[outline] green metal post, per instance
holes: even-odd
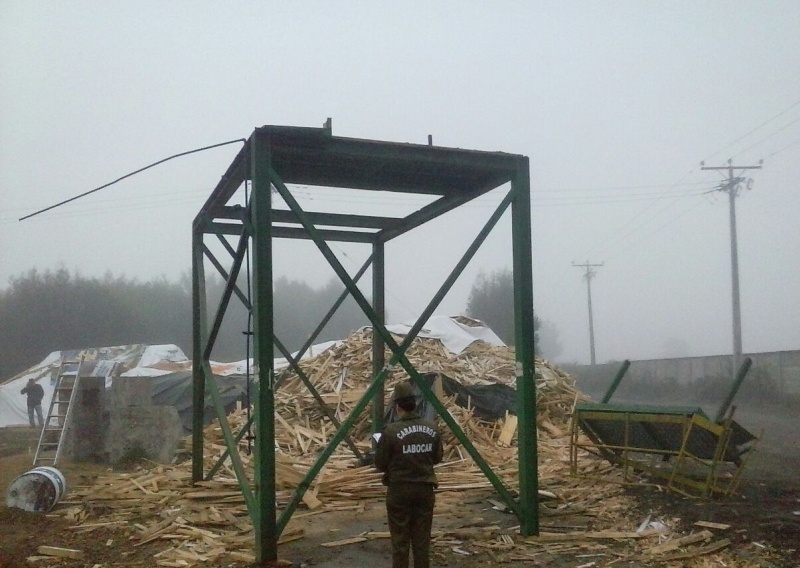
[[[275,468],[275,456],[274,379],[272,243],[271,230],[271,199],[270,156],[267,140],[256,131],[250,139],[251,149],[252,211],[253,239],[254,341],[255,361],[258,368],[258,384],[255,411],[256,438],[255,443],[255,475],[256,507],[253,518],[257,562],[277,561],[277,546]]]
[[[385,247],[383,242],[373,244],[373,304],[376,315],[381,324],[385,325]],[[381,335],[372,331],[372,376],[374,381],[385,365],[385,344]],[[385,389],[382,382],[373,399],[372,414],[372,420],[373,432],[380,432],[383,426]]]
[[[521,158],[511,185],[514,196],[512,204],[512,228],[515,330],[516,378],[518,405],[518,437],[520,504],[523,514],[519,530],[524,535],[537,535],[539,531],[536,405],[536,388],[534,376],[534,322],[532,282],[531,214],[529,170],[528,158]]]
[[[629,368],[631,364],[629,360],[626,359],[617,373],[611,384],[607,390],[600,403],[608,403]]]
[[[752,364],[752,359],[748,357],[743,362],[739,369],[731,388],[726,398],[723,402],[718,411],[715,418],[715,422],[718,423],[722,421],[730,406]]]
[[[192,240],[192,295],[193,329],[192,345],[193,367],[192,447],[192,482],[203,480],[203,425],[205,398],[205,382],[202,361],[203,346],[207,326],[205,280],[203,260],[203,235],[201,224],[196,221],[193,227]]]

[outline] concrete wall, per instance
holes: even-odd
[[[105,379],[101,377],[81,377],[72,412],[70,435],[64,454],[75,461],[86,462],[103,463],[107,461],[104,446],[108,423],[107,396],[105,385]]]
[[[159,463],[171,463],[182,441],[183,429],[177,409],[171,406],[153,406],[151,383],[149,377],[127,377],[123,379],[115,378],[110,389],[105,388],[105,377],[81,377],[73,408],[70,428],[64,451],[65,459],[81,462],[116,463],[124,460],[145,458]]]
[[[633,360],[624,380],[661,382],[674,381],[681,386],[695,380],[710,377],[732,377],[732,355],[711,356],[644,360]],[[752,376],[759,372],[766,372],[775,382],[780,392],[787,394],[800,394],[800,350],[744,354],[753,360],[753,365],[747,377]],[[621,366],[621,361],[599,365],[565,365],[563,369],[576,376],[607,376],[607,387]]]

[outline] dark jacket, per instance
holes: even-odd
[[[27,407],[34,407],[41,404],[42,400],[44,396],[44,391],[41,385],[37,383],[27,385],[21,390],[21,394],[27,394]]]
[[[436,425],[413,412],[407,414],[402,418],[384,427],[376,449],[375,464],[378,470],[384,472],[383,483],[387,485],[398,482],[432,483],[436,487],[437,479],[432,466],[440,462],[443,456],[441,436]]]

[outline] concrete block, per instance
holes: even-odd
[[[182,424],[177,410],[170,406],[129,406],[115,408],[111,414],[107,445],[108,453],[111,463],[117,463],[124,460],[145,458],[160,463],[171,463],[181,443],[183,434]]]
[[[150,377],[114,377],[111,387],[111,397],[110,405],[112,409],[117,409],[132,406],[152,406],[152,386]]]

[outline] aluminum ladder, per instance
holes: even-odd
[[[55,466],[61,460],[64,449],[65,442],[72,418],[74,403],[77,397],[78,387],[84,359],[82,355],[79,360],[62,361],[54,387],[53,393],[39,441],[33,463],[34,466],[46,465]]]

